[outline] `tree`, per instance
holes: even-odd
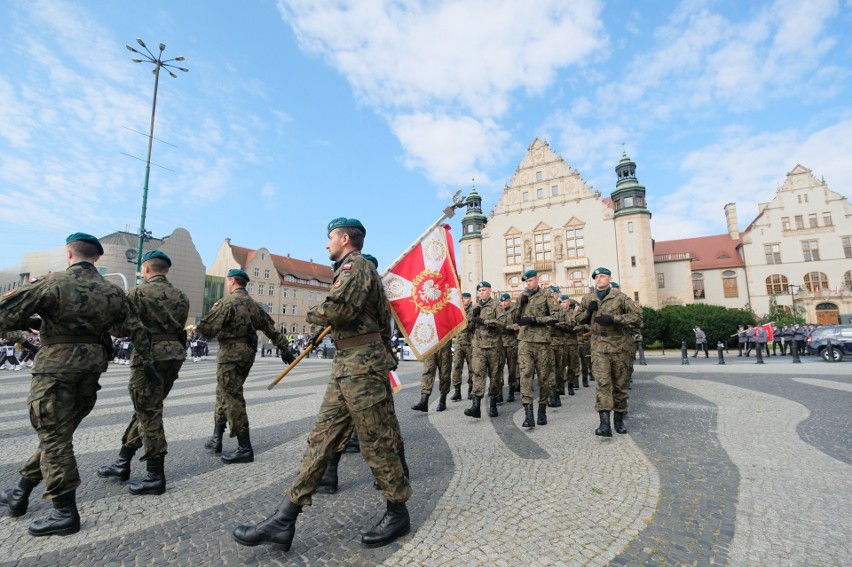
[[[666,347],[679,348],[684,340],[692,347],[695,338],[694,327],[699,326],[706,334],[709,347],[713,347],[720,341],[730,346],[736,345],[737,340],[735,335],[738,325],[754,324],[755,318],[753,313],[746,309],[733,309],[718,306],[698,304],[680,306],[668,306],[659,310],[643,307],[644,320],[643,337],[645,344],[660,341]]]

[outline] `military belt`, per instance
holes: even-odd
[[[41,336],[41,344],[44,346],[58,344],[102,344],[102,341],[100,337],[92,335],[57,335],[48,337]]]
[[[178,335],[174,334],[152,334],[152,342],[166,342],[171,341],[182,342],[182,338]]]
[[[222,339],[218,341],[220,346],[224,345],[233,344],[249,344],[247,338],[232,338],[228,339]]]
[[[364,345],[375,342],[378,342],[382,340],[380,333],[374,332],[348,338],[335,340],[335,343],[338,349],[345,349]]]

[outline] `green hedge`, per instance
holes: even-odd
[[[644,344],[661,343],[667,348],[679,348],[684,339],[690,349],[694,348],[695,342],[694,326],[699,326],[706,333],[709,350],[715,349],[719,341],[725,342],[728,346],[735,346],[738,338],[730,336],[736,333],[738,325],[756,324],[758,318],[748,309],[736,309],[700,304],[679,306],[668,306],[658,310],[643,307],[644,320],[643,337]]]

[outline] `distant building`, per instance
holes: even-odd
[[[228,292],[224,287],[224,280],[229,270],[237,268],[245,271],[250,279],[246,289],[250,296],[270,314],[278,327],[288,333],[308,333],[313,331],[313,326],[307,323],[305,317],[308,309],[325,299],[333,281],[333,271],[329,265],[316,263],[270,253],[268,249],[262,248],[256,250],[232,245],[230,238],[226,238],[208,272],[206,300],[216,301]],[[213,286],[221,286],[221,292],[216,296]]]
[[[644,186],[636,179],[636,165],[625,153],[616,167],[616,185],[608,198],[592,188],[545,142],[535,139],[488,217],[482,211],[482,199],[475,189],[468,196],[460,241],[459,268],[462,290],[473,292],[478,281],[488,280],[500,291],[517,292],[522,289],[521,274],[536,268],[544,285],[559,285],[563,292],[576,297],[589,289],[591,271],[600,265],[611,269],[623,292],[648,307],[702,303],[738,308],[750,305],[756,314],[768,313],[771,296],[782,308],[804,310],[805,320],[815,323],[852,323],[852,210],[846,197],[830,190],[824,180],[817,180],[809,169],[797,164],[771,202],[761,204],[758,215],[741,234],[738,227],[736,207],[732,202],[724,207],[728,232],[724,234],[656,242],[652,238]]]
[[[147,238],[143,245],[143,253],[156,249],[163,251],[172,259],[173,265],[167,277],[171,283],[186,293],[190,301],[189,323],[195,322],[202,314],[205,278],[205,267],[188,231],[182,228],[176,228],[172,234],[161,238]],[[104,248],[104,254],[95,265],[106,278],[120,286],[130,288],[136,286],[136,253],[138,246],[138,234],[118,231],[99,238]],[[12,289],[24,284],[31,278],[40,277],[52,272],[63,271],[67,268],[66,261],[66,248],[64,244],[48,251],[27,253],[23,258],[17,274],[11,274],[7,271],[0,272],[0,277],[6,273],[6,278],[0,281],[0,290]],[[132,251],[133,261],[128,259],[128,251]]]

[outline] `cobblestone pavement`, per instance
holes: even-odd
[[[187,363],[166,404],[168,490],[164,496],[130,496],[124,483],[97,478],[96,468],[115,459],[131,411],[126,390],[128,367],[112,365],[102,378],[98,404],[75,435],[75,448],[82,479],[77,498],[83,522],[80,533],[66,537],[31,538],[25,527],[51,509],[37,487],[26,515],[12,519],[0,507],[0,565],[596,565],[847,565],[852,554],[852,385],[852,362],[830,364],[808,357],[793,365],[789,357],[771,357],[761,366],[752,358],[694,359],[682,366],[680,356],[648,355],[648,366],[636,366],[627,422],[630,433],[606,439],[595,436],[594,388],[582,388],[559,408],[548,408],[549,425],[522,430],[523,412],[519,402],[501,404],[498,418],[470,419],[461,412],[470,402],[450,402],[446,412],[436,413],[437,391],[426,414],[408,409],[419,399],[419,363],[406,361],[399,367],[405,388],[395,397],[412,475],[411,534],[384,548],[369,550],[359,547],[360,534],[379,520],[385,505],[360,454],[346,453],[341,461],[339,493],[318,496],[299,518],[293,547],[287,554],[272,546],[241,547],[229,535],[238,523],[256,522],[272,513],[294,476],[329,375],[330,361],[307,359],[270,392],[266,387],[284,366],[277,358],[258,358],[245,387],[256,462],[227,466],[201,447],[212,431],[215,362]],[[27,372],[0,371],[0,488],[16,484],[18,467],[37,447],[25,404],[30,381]],[[133,463],[131,479],[145,473],[138,460]],[[235,439],[226,439],[226,450],[236,445]]]

